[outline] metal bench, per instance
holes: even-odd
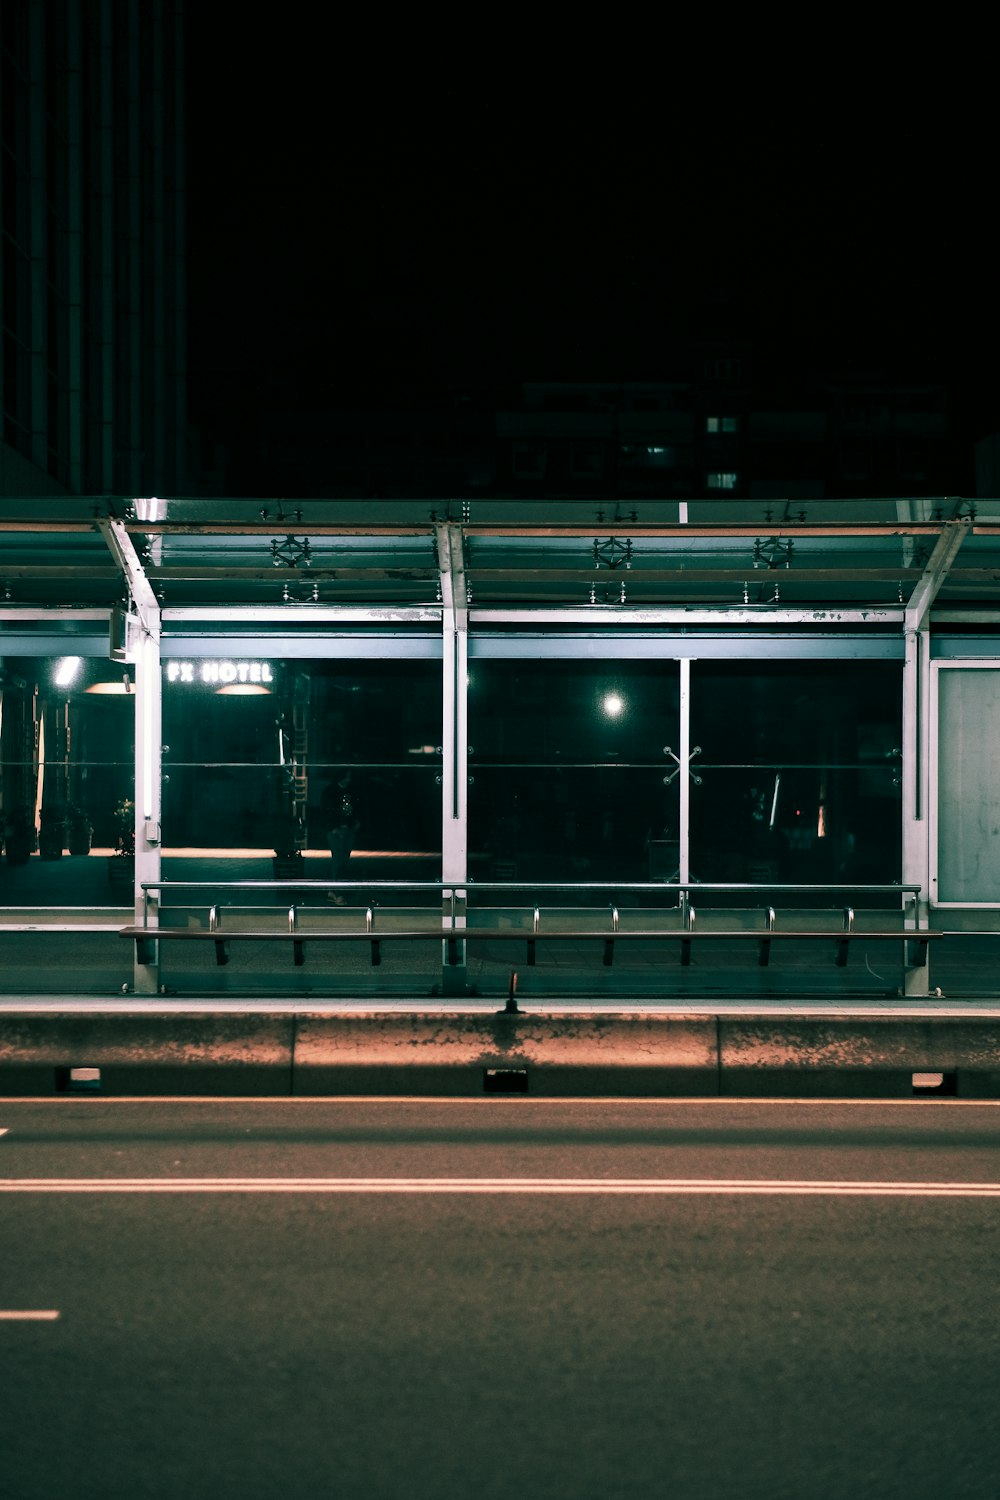
[[[835,967],[846,968],[852,946],[899,943],[905,969],[926,969],[929,945],[946,934],[915,925],[915,886],[832,887],[663,884],[572,885],[514,882],[397,882],[357,884],[303,881],[291,884],[275,882],[166,882],[144,885],[144,921],[116,929],[134,943],[137,966],[156,966],[159,942],[212,942],[218,966],[229,963],[232,943],[289,943],[296,968],[305,965],[307,944],[367,943],[372,967],[381,965],[386,944],[435,942],[442,945],[442,970],[456,976],[466,963],[466,951],[497,945],[523,944],[528,966],[537,964],[537,943],[563,945],[599,942],[604,967],[613,966],[617,950],[641,944],[677,944],[680,967],[689,967],[696,952],[706,954],[721,945],[756,946],[756,965],[769,967],[774,949],[793,943],[829,946]],[[854,906],[823,903],[839,893],[861,900],[890,897],[899,901],[898,925],[890,925],[880,900],[879,919],[871,928],[856,925]],[[784,910],[802,925],[779,926],[775,904],[740,908],[750,920],[738,926],[725,900],[770,895],[772,891],[808,899]],[[198,908],[208,913],[205,926],[172,926],[161,919],[191,907],[171,904],[183,892],[211,892],[216,899]],[[622,927],[619,905],[612,901],[602,912],[574,905],[600,891],[640,896],[647,904],[633,909],[637,927]],[[724,903],[710,908],[719,927],[700,924],[690,897],[695,892],[707,899],[718,892]],[[287,905],[258,907],[239,904],[260,890],[303,896]],[[366,891],[365,904],[331,909],[315,903],[315,897]],[[406,901],[417,891],[440,898],[435,906],[377,906],[380,897]],[[571,897],[545,909],[545,924],[539,898],[551,894]],[[257,920],[261,911],[279,919],[274,925]],[[517,916],[518,926],[501,925],[507,913]],[[498,906],[484,903],[497,893],[507,898]],[[395,913],[402,926],[380,925]],[[824,926],[821,912],[836,920],[838,926]],[[217,895],[223,889],[235,899],[226,904]],[[151,898],[166,891],[170,905]]]
[[[128,926],[119,930],[120,935],[135,940],[137,961],[144,966],[155,962],[155,944],[162,941],[210,941],[214,943],[217,964],[221,966],[229,962],[229,946],[235,942],[283,942],[292,944],[294,966],[305,965],[305,943],[339,943],[364,941],[369,942],[372,966],[380,966],[382,959],[382,945],[387,942],[430,940],[448,944],[448,964],[457,965],[459,961],[457,949],[465,934],[462,929],[439,928],[394,929],[377,932],[347,929],[289,929],[261,928],[226,930],[203,928],[178,928],[147,926]]]
[[[298,928],[290,911],[288,929],[260,927],[226,930],[215,924],[206,928],[129,926],[119,930],[122,936],[135,940],[137,961],[142,965],[154,962],[156,941],[212,941],[219,966],[227,963],[232,942],[290,942],[296,968],[305,965],[305,943],[339,943],[364,941],[369,943],[372,967],[381,965],[383,943],[435,941],[444,943],[447,965],[458,965],[460,944],[473,945],[525,943],[527,965],[535,966],[538,941],[561,944],[600,941],[603,946],[603,966],[612,967],[616,944],[630,945],[638,942],[679,943],[681,967],[690,966],[694,946],[701,948],[723,941],[758,944],[758,966],[769,965],[772,944],[798,941],[832,944],[835,966],[846,967],[851,943],[908,943],[913,967],[925,967],[929,943],[944,936],[937,930],[879,929],[857,930],[850,926],[841,931],[809,929],[743,928],[708,929],[659,927],[606,931],[592,927],[569,928],[541,931],[537,925],[528,935],[523,930],[444,925],[374,931],[369,908],[365,929]]]

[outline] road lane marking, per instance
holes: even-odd
[[[223,1193],[390,1194],[681,1195],[948,1197],[1000,1198],[1000,1182],[853,1181],[770,1179],[739,1179],[474,1178],[377,1178],[357,1177],[335,1178],[205,1178],[0,1178],[0,1193],[119,1193]]]
[[[0,1310],[0,1321],[15,1322],[51,1322],[59,1319],[61,1313],[57,1310]]]
[[[444,1096],[422,1095],[332,1094],[310,1095],[98,1095],[87,1098],[87,1112],[131,1106],[195,1105],[285,1108],[289,1107],[399,1105],[436,1109],[472,1106],[487,1112],[504,1109],[525,1111],[531,1108],[640,1106],[650,1108],[703,1106],[724,1109],[732,1107],[765,1108],[807,1106],[818,1109],[909,1108],[925,1114],[965,1109],[1000,1109],[1000,1099],[974,1099],[945,1096],[891,1098],[874,1096],[861,1097],[697,1095],[644,1096],[608,1095],[452,1095]],[[5,1109],[47,1106],[54,1111],[67,1110],[80,1103],[80,1094],[65,1093],[59,1095],[21,1096],[4,1100]]]
[[[938,1113],[958,1109],[999,1109],[1000,1099],[965,1099],[935,1095],[929,1097],[883,1098],[875,1096],[851,1098],[824,1097],[684,1095],[655,1097],[647,1096],[589,1095],[566,1096],[478,1095],[461,1096],[336,1094],[304,1095],[291,1096],[209,1095],[101,1095],[89,1097],[86,1108],[92,1113],[100,1107],[181,1105],[309,1107],[320,1105],[349,1106],[396,1104],[436,1108],[470,1106],[496,1112],[504,1108],[523,1111],[532,1107],[615,1107],[622,1105],[656,1108],[677,1106],[742,1107],[810,1106],[816,1108],[911,1108],[923,1113]],[[80,1102],[80,1093],[66,1093],[58,1095],[24,1096],[5,1100],[4,1108],[45,1105],[64,1110]]]

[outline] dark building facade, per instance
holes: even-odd
[[[905,385],[871,376],[839,377],[834,371],[805,374],[790,386],[754,379],[749,349],[726,354],[707,353],[697,362],[690,378],[658,382],[525,384],[509,409],[497,414],[497,484],[558,494],[602,493],[619,498],[640,497],[771,500],[937,495],[956,491],[956,452],[945,389],[939,385]]]
[[[259,452],[240,492],[297,496],[439,497],[456,494],[582,498],[735,501],[927,496],[973,492],[972,452],[952,421],[947,390],[940,383],[904,383],[879,373],[848,375],[822,367],[790,374],[758,368],[751,346],[726,344],[683,350],[673,373],[656,380],[528,382],[508,391],[463,398],[415,392],[409,400],[319,406],[307,395],[292,408],[265,413],[258,432]]]
[[[182,493],[186,464],[183,62],[183,6],[170,0],[9,0],[0,9],[0,62],[2,234],[0,289],[2,336],[0,493]]]

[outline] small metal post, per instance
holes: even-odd
[[[774,906],[767,906],[765,913],[765,930],[768,935],[761,938],[759,945],[758,965],[763,967],[769,964],[771,949],[770,933],[774,932],[776,917]]]
[[[518,981],[518,976],[516,971],[512,971],[510,976],[509,985],[508,996],[503,1014],[520,1014],[516,998],[516,994]]]

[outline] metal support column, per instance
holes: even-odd
[[[135,651],[135,879],[134,894],[135,924],[158,925],[158,893],[151,893],[148,904],[144,900],[141,884],[160,880],[162,722],[161,629],[160,607],[129,533],[121,521],[109,518],[97,522],[112,555],[123,572],[139,625],[139,636]],[[134,970],[134,989],[137,994],[156,994],[159,988],[159,944],[142,944],[142,956],[152,960],[141,964],[138,944]],[[149,502],[136,502],[136,509],[149,508]]]
[[[442,879],[445,885],[443,915],[445,924],[464,929],[466,922],[468,746],[467,723],[468,613],[461,527],[441,522],[436,529],[438,560],[441,573],[443,649],[442,676],[443,695],[442,736]],[[444,996],[467,993],[466,942],[453,940],[443,943],[441,992]]]
[[[902,784],[903,811],[902,844],[902,882],[920,884],[913,918],[916,926],[929,926],[930,893],[929,799],[937,793],[930,781],[930,612],[963,543],[973,527],[973,518],[966,516],[945,523],[918,582],[911,593],[905,612],[905,644],[903,701]],[[927,995],[930,987],[930,965],[907,966],[905,983],[907,995]]]
[[[679,835],[678,880],[682,885],[690,881],[690,688],[691,660],[682,657],[679,663],[679,789],[678,831]],[[682,896],[682,906],[687,907],[686,897]]]
[[[930,864],[928,800],[931,791],[929,777],[929,634],[926,630],[907,631],[905,638],[902,722],[902,878],[904,883],[920,884],[912,916],[914,926],[929,926],[929,880]],[[906,969],[906,994],[916,996],[927,995],[929,987],[929,965]]]
[[[143,882],[158,882],[161,876],[161,758],[162,744],[161,713],[162,705],[160,636],[144,632],[137,648],[135,667],[136,686],[135,769],[135,924],[144,921]],[[136,994],[156,994],[159,988],[159,957],[158,944],[153,948],[154,962],[139,964],[138,944],[134,971],[134,990]],[[150,925],[158,925],[158,892],[151,892],[146,917]]]

